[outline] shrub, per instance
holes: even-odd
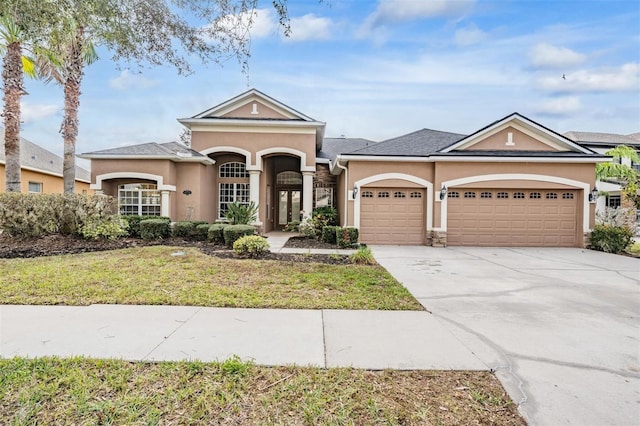
[[[326,226],[333,226],[337,225],[337,210],[333,207],[322,207],[316,208],[312,211],[311,218],[311,225],[313,228],[314,235],[316,238],[320,238],[322,233],[322,229]]]
[[[114,198],[101,195],[57,194],[38,194],[4,193],[0,195],[0,227],[8,234],[13,236],[34,237],[57,233],[64,234],[80,234],[83,227],[90,221],[97,221],[112,218],[117,212],[117,204]]]
[[[357,228],[341,228],[336,231],[337,239],[337,243],[340,248],[351,248],[356,246],[357,244],[359,234]]]
[[[343,229],[339,226],[326,226],[322,228],[321,240],[326,243],[331,244],[337,244],[337,234],[340,229]]]
[[[304,215],[303,218],[298,227],[298,231],[303,235],[307,237],[311,237],[316,238],[317,236],[316,232],[315,227],[311,218],[309,215]]]
[[[244,256],[254,257],[259,257],[269,252],[269,244],[266,239],[260,236],[254,235],[246,235],[236,240],[233,244],[233,249],[236,254]]]
[[[298,221],[290,221],[292,222],[288,222],[284,229],[285,232],[298,232],[299,230],[300,222]]]
[[[203,241],[207,240],[208,236],[208,232],[211,225],[207,223],[201,223],[196,226],[194,230],[193,236],[195,240],[199,241]]]
[[[229,225],[224,228],[223,232],[225,244],[229,247],[233,247],[234,242],[243,236],[250,235],[255,235],[255,228],[250,225]]]
[[[630,246],[633,238],[633,234],[627,227],[604,225],[596,225],[590,235],[590,247],[596,250],[603,251],[609,253],[620,253]]]
[[[142,239],[148,240],[152,240],[168,238],[171,234],[171,229],[170,222],[162,218],[160,219],[145,219],[140,222],[140,235]]]
[[[357,251],[350,256],[350,260],[352,263],[359,264],[375,265],[377,263],[369,247],[360,246]]]
[[[80,230],[80,235],[87,239],[110,239],[112,240],[127,235],[126,225],[126,221],[121,221],[116,217],[112,218],[91,219],[86,222]]]
[[[252,223],[257,220],[258,212],[258,207],[253,201],[248,204],[240,204],[236,202],[232,203],[228,204],[228,209],[226,217],[232,225],[247,225]]]
[[[172,235],[173,237],[184,238],[190,238],[194,232],[195,224],[190,221],[180,221],[173,224]]]
[[[161,219],[171,223],[171,219],[169,217],[159,216],[151,216],[129,215],[122,215],[119,217],[127,222],[127,236],[134,238],[140,238],[140,223],[142,220],[155,219]]]
[[[224,235],[223,230],[230,225],[226,224],[219,223],[209,226],[207,239],[211,242],[222,244],[224,244]]]

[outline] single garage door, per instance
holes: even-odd
[[[383,244],[416,245],[423,244],[424,237],[425,195],[424,189],[408,188],[363,188],[360,193],[360,241],[369,244]]]
[[[533,246],[574,247],[579,245],[577,239],[578,192],[573,190],[476,189],[453,189],[448,192],[447,244],[453,246],[467,245],[474,246]]]

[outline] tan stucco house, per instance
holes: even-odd
[[[176,142],[143,144],[82,154],[92,162],[92,190],[118,197],[121,213],[170,216],[173,220],[198,219],[211,222],[224,217],[229,202],[254,202],[259,205],[258,226],[265,232],[281,229],[318,206],[336,206],[341,225],[359,227],[361,242],[372,244],[397,244],[582,247],[594,223],[595,164],[607,158],[517,113],[498,120],[470,135],[466,135],[425,129],[380,142],[348,138],[324,138],[325,123],[316,120],[256,90],[250,90],[199,114],[178,121],[192,131],[191,147]]]
[[[63,193],[64,187],[62,169],[63,171],[63,158],[24,138],[21,138],[20,143],[21,187],[21,192],[26,193]],[[87,194],[94,192],[89,188],[91,176],[90,172],[80,167],[76,167],[76,172],[75,189],[76,193],[83,193]],[[0,148],[0,192],[4,192],[6,187],[4,142]],[[4,129],[0,127],[0,141],[4,141]]]

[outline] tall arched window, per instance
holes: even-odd
[[[246,169],[246,164],[239,162],[228,162],[220,165],[219,170],[219,199],[218,218],[224,218],[228,210],[228,205],[233,202],[248,205],[250,200],[249,181],[249,175]]]

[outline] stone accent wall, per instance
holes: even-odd
[[[585,248],[589,248],[590,244],[590,237],[591,233],[589,232],[585,232],[583,235],[583,247]]]
[[[333,188],[333,198],[332,205],[336,207],[337,187],[337,176],[331,174],[329,168],[329,164],[316,164],[316,170],[315,174],[313,178],[313,186],[315,192],[315,188]],[[314,196],[314,209],[315,207],[315,194]]]
[[[428,240],[427,245],[430,245],[434,247],[436,247],[443,248],[447,246],[447,237],[446,232],[438,231],[431,231],[429,240],[430,240],[431,244],[429,244]]]

